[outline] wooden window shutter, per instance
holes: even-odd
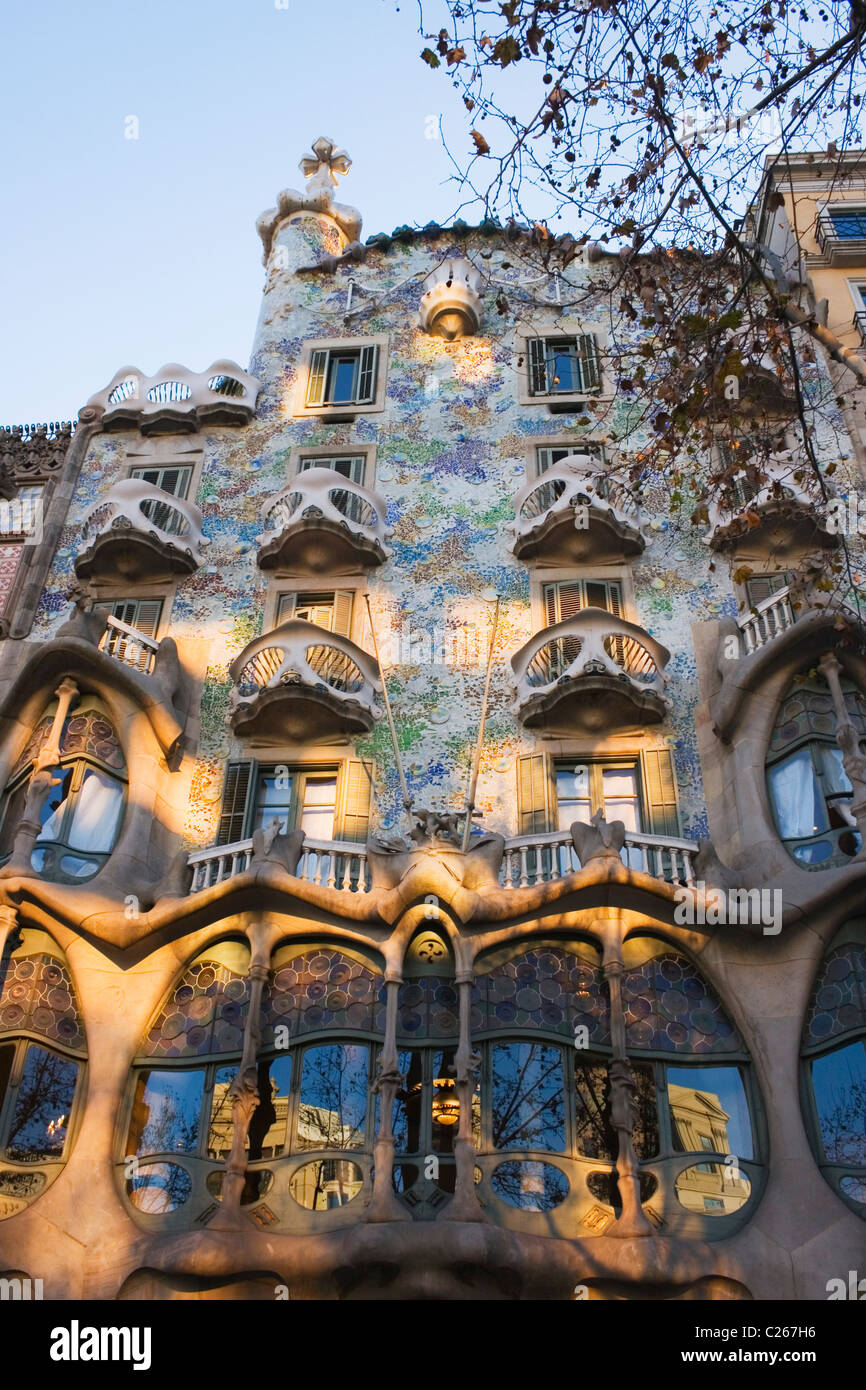
[[[352,591],[336,591],[334,595],[334,603],[332,631],[347,638],[351,637],[351,630],[353,603],[354,596]]]
[[[378,359],[378,345],[368,345],[361,349],[356,392],[356,403],[360,404],[371,403],[375,402],[376,388],[376,371]]]
[[[520,834],[542,833],[548,830],[550,801],[549,797],[551,772],[548,757],[544,754],[522,755],[518,760],[518,825]]]
[[[559,620],[564,621],[574,616],[586,607],[585,586],[581,581],[560,583],[556,586],[558,594],[559,610]]]
[[[344,764],[342,770],[343,777],[342,806],[340,819],[336,834],[339,839],[346,841],[360,843],[366,842],[368,834],[373,770],[372,763],[352,759]]]
[[[545,340],[541,338],[528,339],[528,363],[529,391],[531,395],[546,394],[548,389],[545,355]]]
[[[581,386],[582,391],[599,391],[601,384],[600,358],[595,336],[591,334],[580,334],[577,339],[577,353],[580,370]]]
[[[232,844],[246,837],[251,802],[255,781],[253,774],[254,764],[252,759],[228,763],[224,784],[222,805],[216,844]]]
[[[677,793],[672,754],[668,748],[645,750],[642,756],[649,822],[649,833],[678,837],[680,832],[677,805]]]
[[[162,600],[139,600],[137,606],[137,612],[131,625],[146,636],[155,637],[162,610]]]
[[[323,405],[325,382],[328,360],[328,350],[314,350],[311,355],[306,401],[306,406]]]

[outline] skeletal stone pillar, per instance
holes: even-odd
[[[385,1037],[378,1064],[377,1076],[373,1088],[379,1099],[379,1124],[374,1146],[374,1171],[373,1194],[364,1218],[370,1222],[399,1221],[412,1220],[411,1216],[397,1199],[393,1186],[393,1165],[395,1146],[393,1130],[393,1106],[397,1093],[405,1082],[399,1070],[399,1059],[396,1041],[397,1012],[400,978],[389,974],[386,978],[386,1010]]]
[[[0,909],[0,963],[2,961],[9,935],[17,929],[18,915],[17,909],[11,906],[3,905]],[[2,980],[0,980],[0,987],[2,987]]]
[[[621,1213],[611,1233],[620,1236],[652,1235],[652,1227],[642,1210],[640,1199],[640,1172],[633,1146],[635,1103],[635,1082],[626,1051],[625,1019],[622,1001],[621,984],[624,967],[619,933],[605,933],[603,968],[610,995],[611,1041],[613,1055],[609,1071],[611,1094],[611,1119],[618,1141],[616,1171],[622,1208]]]
[[[818,667],[826,679],[830,689],[837,718],[836,741],[843,754],[842,761],[844,770],[852,786],[852,801],[850,813],[861,837],[861,848],[855,859],[860,860],[866,859],[866,758],[860,750],[860,736],[846,707],[840,676],[842,668],[833,652],[828,652],[819,660]]]
[[[70,677],[64,677],[56,691],[58,703],[47,742],[37,756],[29,783],[23,811],[15,835],[11,857],[0,873],[0,877],[8,877],[18,873],[31,871],[31,855],[42,826],[42,813],[45,803],[53,788],[60,785],[61,779],[51,776],[50,768],[58,763],[63,729],[72,700],[79,694],[77,685]]]
[[[229,1090],[232,1101],[232,1145],[226,1161],[226,1169],[223,1181],[221,1211],[210,1224],[211,1229],[237,1229],[241,1219],[240,1212],[248,1165],[247,1140],[253,1114],[260,1102],[257,1081],[257,1058],[261,1043],[261,1004],[264,987],[268,979],[271,944],[271,930],[263,921],[254,921],[247,930],[252,952],[249,969],[250,996],[241,1061],[235,1078]]]
[[[447,1210],[448,1220],[481,1221],[486,1219],[477,1199],[474,1177],[475,1149],[472,1133],[472,1104],[481,1058],[471,1045],[471,997],[473,978],[471,974],[459,973],[456,979],[459,1001],[459,1041],[455,1059],[456,1069],[456,1087],[459,1103],[459,1118],[455,1149],[456,1180],[454,1197]]]

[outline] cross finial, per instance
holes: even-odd
[[[309,182],[307,186],[308,193],[321,190],[330,193],[333,188],[337,187],[337,174],[345,175],[349,171],[352,161],[345,150],[337,148],[334,142],[327,137],[320,137],[312,144],[312,153],[302,157],[299,164],[300,169]]]

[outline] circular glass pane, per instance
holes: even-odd
[[[844,1176],[840,1182],[840,1190],[850,1199],[860,1203],[866,1204],[866,1176]]]
[[[293,1174],[290,1184],[291,1195],[298,1204],[309,1210],[327,1210],[346,1205],[356,1197],[363,1186],[364,1176],[359,1166],[351,1161],[333,1158],[316,1160],[304,1165]]]
[[[134,1176],[127,1181],[127,1193],[131,1202],[141,1211],[150,1214],[166,1214],[177,1209],[189,1199],[193,1181],[186,1169],[178,1165],[165,1163],[138,1166]]]
[[[509,1205],[525,1211],[543,1212],[550,1211],[564,1200],[569,1190],[568,1180],[563,1172],[552,1165],[538,1161],[511,1161],[499,1164],[491,1176],[491,1186],[496,1196]]]
[[[729,1215],[739,1210],[747,1201],[751,1192],[751,1185],[746,1173],[734,1165],[715,1162],[698,1163],[680,1172],[676,1180],[675,1187],[678,1200],[687,1210],[696,1214],[716,1217]]]

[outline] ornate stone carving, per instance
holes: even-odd
[[[608,823],[605,819],[602,811],[594,813],[589,823],[576,822],[571,825],[570,830],[573,845],[582,867],[592,860],[597,859],[621,861],[621,851],[624,845],[626,832],[624,823],[620,820]]]
[[[308,181],[304,190],[286,189],[278,195],[277,206],[265,212],[257,221],[257,227],[264,246],[263,263],[267,264],[277,229],[282,221],[302,213],[326,217],[336,224],[349,244],[359,242],[362,222],[359,212],[352,207],[335,202],[333,196],[338,181],[336,176],[347,174],[351,165],[351,160],[345,150],[338,149],[332,139],[322,136],[313,143],[312,152],[301,159],[299,167]]]

